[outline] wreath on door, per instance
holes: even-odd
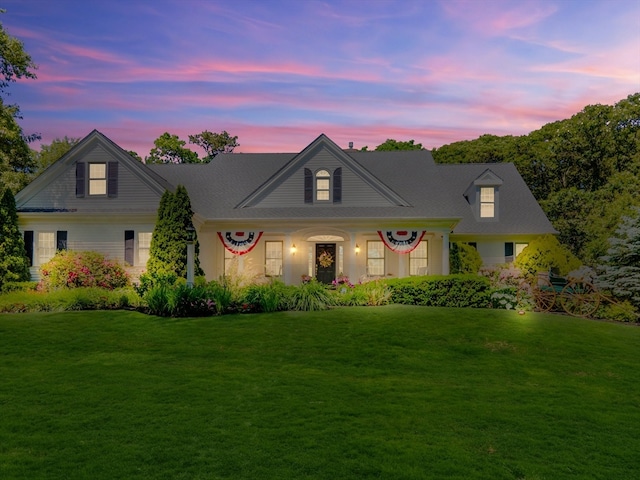
[[[329,252],[325,251],[324,251],[319,255],[318,260],[318,262],[322,267],[327,268],[331,266],[334,262],[334,260],[332,256]]]

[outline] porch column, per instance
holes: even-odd
[[[286,234],[285,239],[285,250],[283,253],[284,260],[283,265],[283,280],[285,284],[291,284],[293,277],[293,265],[296,258],[297,251],[295,255],[291,253],[291,249],[293,245],[291,234]]]
[[[356,236],[354,232],[350,232],[349,253],[347,258],[349,258],[348,276],[353,283],[359,278],[359,274],[357,264],[358,259],[356,253]]]
[[[442,275],[449,275],[450,271],[449,256],[449,233],[445,231],[442,235]]]

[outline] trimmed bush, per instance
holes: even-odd
[[[82,287],[73,289],[62,289],[50,292],[22,291],[16,291],[0,296],[0,312],[5,313],[82,310],[109,310],[139,307],[142,303],[141,299],[132,288],[125,288],[110,290],[94,287],[89,288]]]
[[[551,268],[556,269],[560,275],[565,276],[571,271],[578,269],[581,265],[580,260],[571,253],[569,249],[560,244],[556,237],[552,235],[545,235],[534,240],[518,255],[515,261],[515,265],[527,276],[533,276],[540,272],[548,272]]]
[[[40,267],[41,280],[38,288],[45,291],[49,291],[61,288],[99,287],[111,290],[129,285],[129,276],[118,263],[108,260],[101,253],[90,251],[70,251],[64,250],[58,252],[51,260]]]
[[[410,277],[386,281],[391,291],[391,303],[428,306],[486,308],[490,302],[490,284],[487,278],[474,275],[452,275],[444,276]]]
[[[481,256],[473,246],[460,242],[456,242],[451,244],[450,257],[450,270],[452,274],[477,274],[483,263]]]

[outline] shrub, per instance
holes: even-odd
[[[143,298],[146,305],[146,310],[149,314],[161,316],[171,316],[171,302],[170,297],[171,287],[167,285],[159,284],[147,290]]]
[[[266,312],[273,312],[281,310],[286,310],[288,306],[286,299],[286,288],[283,282],[277,280],[273,280],[265,284],[252,284],[245,288],[243,304],[251,305],[255,311]]]
[[[310,282],[304,283],[292,290],[291,297],[291,303],[290,307],[292,310],[305,311],[325,310],[332,306],[337,305],[337,300],[327,288],[326,286],[313,279]]]
[[[611,320],[622,322],[639,322],[640,318],[638,313],[632,304],[628,301],[618,302],[601,304],[595,314],[596,318]]]
[[[139,276],[139,283],[133,286],[140,296],[144,297],[149,290],[156,286],[164,285],[165,286],[171,286],[175,284],[178,278],[175,273],[154,273],[146,272]]]
[[[552,235],[545,235],[534,240],[519,254],[515,261],[515,265],[527,276],[533,276],[540,272],[546,272],[553,268],[557,270],[560,275],[565,276],[571,271],[578,269],[581,265],[580,260],[571,253],[569,249],[560,244],[556,237]]]
[[[446,276],[411,277],[386,281],[391,291],[391,299],[393,303],[429,306],[466,307],[483,308],[489,306],[490,286],[488,279],[475,275],[452,275]]]
[[[490,305],[492,308],[512,310],[518,308],[519,304],[519,300],[517,294],[517,289],[512,287],[493,291],[490,296]]]
[[[89,251],[70,251],[64,250],[58,252],[50,261],[41,266],[40,270],[41,278],[39,288],[46,291],[62,288],[95,287],[110,289],[125,287],[129,284],[129,277],[122,267],[118,263],[107,260],[101,253]]]
[[[217,311],[215,301],[211,299],[210,291],[204,286],[191,286],[184,284],[179,284],[170,289],[169,300],[169,312],[172,316],[179,317],[204,316],[214,315]]]
[[[14,313],[23,312],[56,311],[83,310],[106,310],[139,307],[142,303],[141,299],[132,288],[124,288],[112,290],[107,290],[97,287],[81,287],[73,289],[62,289],[50,292],[22,291],[16,291],[0,296],[0,312],[10,312]]]
[[[452,274],[477,274],[482,265],[482,259],[476,248],[461,242],[456,242],[451,244],[450,257],[450,269]]]

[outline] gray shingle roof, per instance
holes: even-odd
[[[406,219],[432,221],[450,219],[458,223],[453,232],[481,234],[556,233],[517,171],[512,164],[480,164],[436,165],[429,151],[362,152],[350,150],[344,153],[368,171],[385,187],[400,195],[410,206],[368,207],[364,206],[330,205],[304,205],[301,185],[300,204],[271,208],[236,208],[242,201],[284,169],[297,157],[298,153],[232,154],[219,154],[210,164],[148,165],[151,169],[175,186],[182,184],[187,188],[195,213],[212,220],[285,219]],[[470,206],[463,195],[468,188],[488,167],[505,182],[500,187],[499,207],[500,213],[499,221],[477,221]]]

